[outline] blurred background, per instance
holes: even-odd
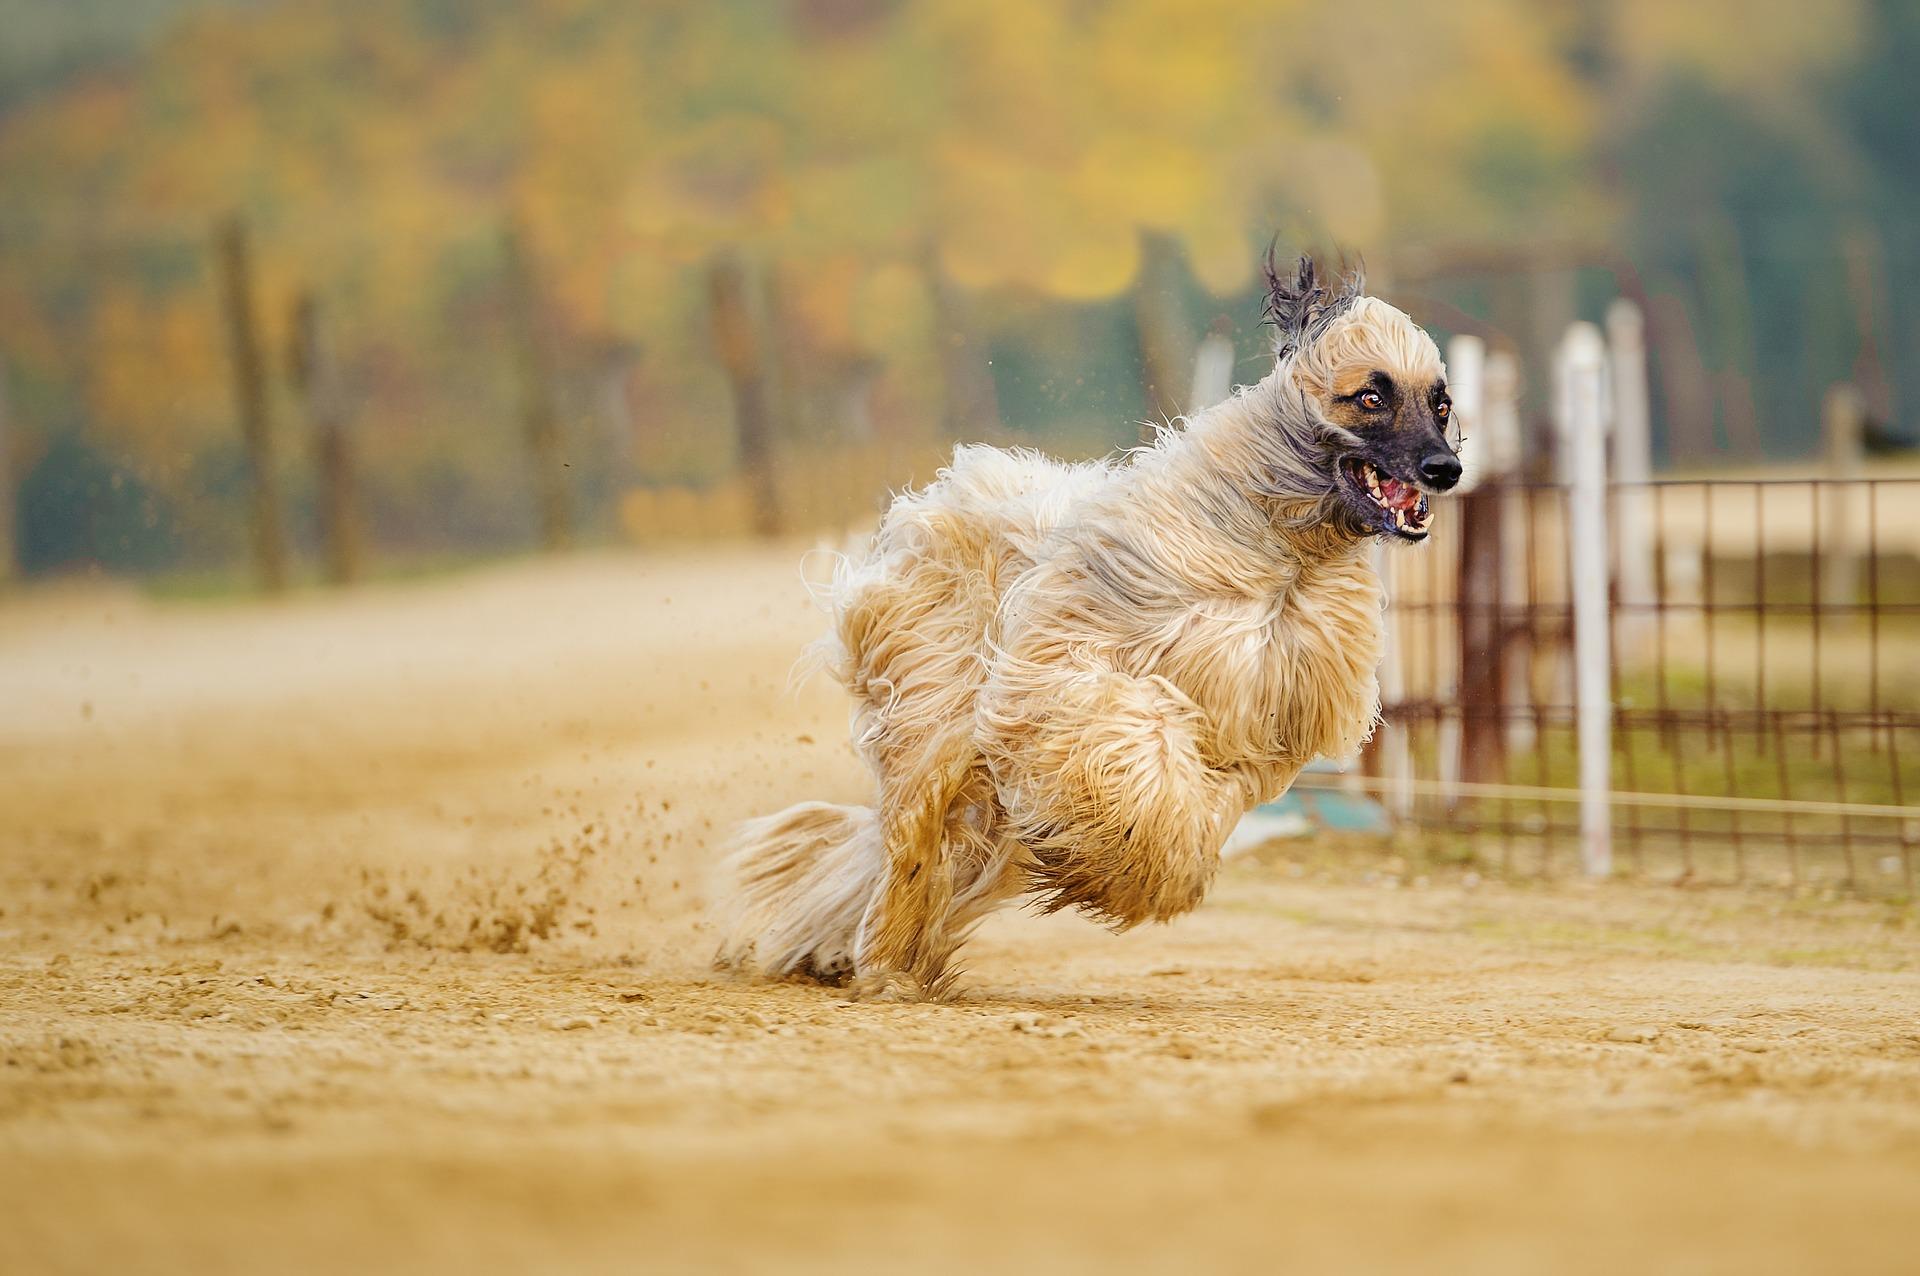
[[[1200,1271],[1341,1270],[1873,1272],[1911,1270],[1920,1136],[1920,456],[1920,3],[1892,0],[0,0],[0,1271],[390,1271]],[[716,853],[738,822],[804,801],[872,802],[838,687],[788,677],[820,623],[801,574],[967,439],[1097,457],[1273,366],[1256,267],[1269,245],[1353,258],[1447,348],[1480,484],[1447,499],[1428,545],[1380,555],[1393,607],[1375,745],[1250,815],[1207,908],[1118,940],[1080,918],[1006,911],[968,943],[962,998],[935,1008],[850,1002],[820,988],[715,975]]]
[[[531,548],[823,529],[870,515],[887,486],[925,477],[954,439],[990,439],[1091,456],[1137,440],[1141,422],[1194,407],[1196,350],[1231,351],[1233,381],[1266,371],[1255,264],[1268,243],[1362,255],[1375,285],[1440,335],[1473,334],[1520,357],[1526,419],[1545,416],[1551,348],[1569,324],[1626,295],[1646,314],[1655,464],[1669,471],[1790,462],[1816,453],[1826,388],[1850,380],[1863,398],[1870,441],[1890,447],[1911,432],[1920,382],[1920,305],[1903,286],[1920,265],[1920,8],[1892,0],[1462,0],[1458,3],[1141,0],[1043,5],[951,0],[612,3],[605,0],[0,0],[0,495],[10,501],[4,561],[26,577],[94,570],[152,575],[185,590],[404,571]]]

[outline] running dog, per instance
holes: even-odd
[[[1215,877],[1221,845],[1248,807],[1278,797],[1314,757],[1350,755],[1377,723],[1384,597],[1369,555],[1374,540],[1422,541],[1431,527],[1430,498],[1459,481],[1445,368],[1434,342],[1400,310],[1365,294],[1359,272],[1325,283],[1310,257],[1282,270],[1268,253],[1266,318],[1277,332],[1275,365],[1261,381],[1165,429],[1156,443],[1116,459],[1068,465],[1031,451],[964,446],[931,485],[895,499],[862,556],[839,563],[827,595],[834,625],[815,653],[854,699],[852,735],[877,784],[871,807],[805,802],[743,826],[728,862],[734,888],[720,962],[776,976],[805,975],[875,999],[943,998],[953,990],[953,953],[987,913],[1024,895],[1046,911],[1075,907],[1118,930],[1190,911]]]

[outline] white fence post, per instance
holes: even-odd
[[[1485,343],[1478,337],[1463,335],[1451,338],[1446,349],[1448,389],[1454,405],[1454,420],[1459,423],[1453,431],[1460,440],[1459,447],[1463,475],[1455,493],[1463,495],[1473,490],[1490,472],[1488,461],[1489,440],[1484,426],[1487,353]]]
[[[1195,354],[1193,380],[1186,411],[1194,413],[1223,401],[1230,394],[1235,348],[1230,337],[1221,331],[1209,331],[1200,341]]]
[[[1485,442],[1478,427],[1484,408],[1485,343],[1476,336],[1460,335],[1449,339],[1446,352],[1449,393],[1453,401],[1453,422],[1448,432],[1461,441],[1462,478],[1454,493],[1463,496],[1472,491],[1485,474]],[[1444,592],[1453,598],[1455,607],[1452,623],[1441,623],[1438,611],[1429,611],[1436,657],[1431,698],[1437,705],[1458,705],[1467,654],[1462,648],[1463,607],[1477,601],[1460,596],[1459,572],[1470,531],[1463,520],[1449,520],[1441,542],[1429,547],[1428,552],[1448,551],[1441,572]],[[1437,778],[1446,790],[1446,806],[1451,809],[1458,803],[1453,788],[1462,777],[1464,725],[1457,713],[1443,713],[1437,724]]]
[[[1511,351],[1501,350],[1488,355],[1484,373],[1484,408],[1479,432],[1486,438],[1486,446],[1482,454],[1487,471],[1508,478],[1520,473],[1523,460],[1523,435],[1519,409],[1521,371],[1518,356]]]
[[[1413,812],[1413,774],[1408,728],[1402,724],[1388,723],[1382,726],[1378,754],[1383,784],[1383,803],[1395,820],[1406,820]],[[1390,605],[1380,676],[1380,691],[1382,704],[1396,703],[1405,697],[1407,683],[1405,672],[1405,638],[1391,612],[1391,603],[1396,594],[1395,563],[1401,556],[1389,552],[1384,544],[1376,543],[1372,550],[1374,566],[1382,581]]]
[[[1488,472],[1511,484],[1522,476],[1523,444],[1519,409],[1520,362],[1511,351],[1495,351],[1485,362],[1483,415],[1478,426],[1487,443],[1482,456]],[[1499,602],[1500,629],[1504,635],[1513,611],[1528,604],[1529,509],[1524,492],[1510,488],[1502,497]],[[1507,668],[1503,679],[1510,709],[1517,710],[1531,704],[1532,654],[1522,643],[1505,643]],[[1533,722],[1522,713],[1512,712],[1504,725],[1509,755],[1525,752],[1534,742]]]
[[[1598,328],[1583,321],[1572,326],[1558,349],[1561,471],[1569,486],[1569,566],[1574,618],[1576,732],[1578,747],[1582,865],[1588,876],[1602,877],[1611,873],[1610,810],[1611,734],[1608,540],[1606,527],[1607,463],[1602,406],[1606,349]]]
[[[1611,302],[1606,314],[1612,411],[1612,480],[1618,487],[1613,509],[1619,548],[1618,579],[1620,602],[1628,608],[1632,631],[1644,631],[1650,618],[1643,610],[1655,601],[1654,547],[1650,497],[1645,485],[1652,478],[1648,383],[1643,319],[1639,306],[1624,297]]]

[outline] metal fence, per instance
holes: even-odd
[[[1920,478],[1660,480],[1606,485],[1605,626],[1606,826],[1616,870],[1679,880],[1829,885],[1878,894],[1912,894],[1920,818],[1909,797],[1920,792]],[[1460,500],[1449,532],[1425,553],[1386,555],[1393,632],[1383,682],[1385,727],[1366,767],[1391,807],[1423,828],[1471,836],[1511,871],[1557,872],[1581,863],[1580,763],[1572,488],[1494,483]]]

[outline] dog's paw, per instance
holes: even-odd
[[[850,998],[855,1001],[900,1003],[928,1001],[932,999],[930,992],[921,981],[906,973],[894,971],[877,971],[860,975],[849,982],[847,988]]]
[[[751,945],[741,946],[722,945],[714,953],[710,963],[710,968],[717,973],[743,975],[751,973],[753,969],[753,951]]]

